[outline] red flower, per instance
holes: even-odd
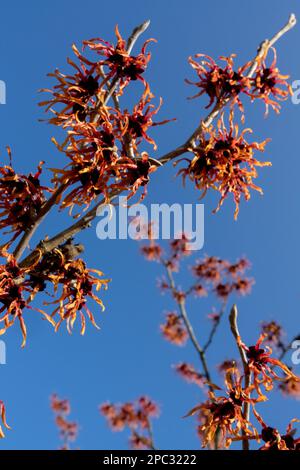
[[[101,91],[99,81],[101,75],[98,66],[97,62],[91,62],[80,54],[75,45],[72,48],[75,55],[79,61],[79,65],[75,64],[72,60],[68,58],[68,62],[75,70],[73,75],[61,73],[57,68],[54,73],[47,74],[49,76],[55,78],[58,83],[51,89],[43,89],[40,91],[51,93],[53,98],[39,103],[40,106],[46,106],[46,111],[50,110],[55,116],[49,119],[50,123],[58,126],[69,127],[74,125],[78,121],[87,121],[88,117],[93,115],[93,111],[97,101],[98,95]],[[58,109],[53,109],[52,107],[58,105],[63,105]]]
[[[252,405],[262,400],[262,398],[254,399],[250,398],[249,390],[243,389],[242,384],[242,378],[235,367],[228,370],[225,378],[226,392],[226,396],[217,397],[214,392],[209,391],[209,400],[197,406],[190,411],[187,416],[195,415],[199,413],[203,423],[199,428],[199,434],[202,440],[202,447],[210,446],[214,443],[217,431],[220,433],[220,447],[228,447],[231,443],[232,438],[239,438],[242,430],[249,438],[258,437],[258,433],[251,423],[244,418],[242,407],[245,402],[251,403]],[[222,390],[217,386],[211,383],[211,387],[216,390]]]
[[[170,242],[170,244],[171,254],[172,258],[177,260],[183,257],[191,255],[191,251],[189,241],[187,237],[184,233],[182,233],[180,238],[175,239]]]
[[[227,264],[227,262],[219,258],[215,257],[210,257],[206,256],[203,260],[197,261],[195,266],[193,266],[193,271],[195,276],[207,282],[212,283],[216,283],[220,281],[222,272],[223,272],[224,268]]]
[[[193,383],[201,387],[204,385],[205,381],[204,376],[198,372],[196,370],[192,365],[185,363],[181,363],[175,366],[176,370],[182,378],[188,382]]]
[[[52,410],[56,413],[67,415],[69,415],[71,411],[70,401],[66,399],[61,399],[55,394],[53,394],[50,398],[50,406]]]
[[[125,86],[132,80],[141,80],[146,87],[146,83],[142,75],[146,69],[151,57],[151,53],[146,53],[146,48],[149,42],[156,40],[150,39],[145,42],[140,53],[136,56],[131,56],[127,51],[126,42],[119,33],[118,26],[116,26],[115,31],[117,42],[116,46],[100,38],[96,38],[82,42],[83,44],[105,58],[102,60],[98,61],[98,67],[107,66],[109,70],[104,81],[101,86],[112,78],[113,79],[120,79],[119,88],[119,94],[121,94]]]
[[[68,333],[71,333],[78,314],[79,314],[81,323],[81,334],[84,334],[86,325],[86,318],[84,312],[93,325],[98,328],[93,315],[87,304],[88,299],[94,300],[104,310],[104,306],[102,301],[94,292],[94,288],[98,291],[102,288],[106,289],[109,281],[110,280],[102,278],[103,273],[98,270],[88,269],[82,259],[67,260],[62,249],[54,249],[54,251],[60,262],[53,266],[51,272],[46,273],[46,279],[53,283],[55,294],[61,286],[60,295],[58,299],[44,305],[56,304],[60,305],[52,312],[51,317],[59,316],[59,319],[55,326],[55,331],[57,331],[62,322],[66,321]],[[93,276],[94,272],[97,276]]]
[[[202,54],[195,55],[196,59],[201,58],[200,64],[190,57],[189,62],[192,67],[196,72],[199,78],[198,82],[185,81],[190,84],[194,85],[201,90],[192,98],[198,97],[205,93],[207,94],[210,100],[208,106],[207,104],[206,109],[216,102],[221,102],[230,98],[233,98],[232,105],[238,103],[240,109],[243,111],[243,107],[238,95],[250,89],[251,81],[244,73],[249,65],[248,63],[238,69],[238,71],[234,71],[233,66],[233,60],[236,54],[233,54],[229,57],[220,57],[220,59],[226,62],[226,66],[222,68],[209,56]]]
[[[270,391],[273,387],[273,380],[282,380],[273,369],[277,367],[279,369],[288,377],[293,377],[296,381],[298,379],[287,366],[277,359],[271,357],[272,349],[269,347],[262,348],[261,345],[268,335],[262,334],[254,346],[246,346],[244,343],[240,342],[241,347],[245,350],[248,361],[249,370],[253,373],[253,382],[257,392],[261,395],[260,385],[263,384],[266,390]]]
[[[129,138],[134,150],[137,150],[137,146],[144,140],[153,145],[155,151],[157,146],[154,140],[148,136],[147,132],[149,128],[170,122],[170,120],[165,120],[161,122],[153,122],[153,116],[157,114],[162,104],[162,99],[160,99],[159,105],[155,110],[153,104],[150,104],[153,96],[149,91],[148,97],[145,93],[138,103],[134,107],[131,114],[128,110],[116,112],[116,124],[120,129],[121,137],[124,141]]]
[[[162,333],[166,340],[177,345],[181,345],[185,344],[188,338],[188,334],[185,326],[182,319],[174,312],[169,312],[166,317],[166,324],[161,325],[161,329]]]
[[[149,174],[157,169],[157,164],[153,164],[152,160],[146,152],[142,152],[140,158],[133,158],[120,154],[115,142],[115,130],[112,116],[107,109],[103,107],[101,125],[93,123],[80,123],[74,126],[73,130],[69,132],[68,138],[69,144],[65,150],[58,144],[59,149],[64,151],[71,162],[63,169],[53,169],[55,184],[75,186],[64,198],[62,202],[62,208],[86,205],[87,206],[101,194],[108,199],[110,190],[126,190],[130,191],[128,198],[132,197],[140,187],[146,187],[150,179]]]
[[[298,401],[300,398],[300,377],[298,376],[294,377],[289,376],[283,381],[279,383],[278,387],[285,396],[297,399]]]
[[[152,448],[153,446],[151,424],[150,419],[159,415],[159,410],[157,405],[150,399],[142,395],[139,399],[132,403],[127,403],[119,405],[115,405],[110,403],[105,403],[99,407],[101,413],[107,420],[113,431],[122,431],[126,426],[131,430],[130,442],[131,446],[137,449]]]
[[[3,314],[0,318],[0,322],[4,322],[4,326],[0,330],[0,335],[3,335],[18,319],[23,337],[22,347],[26,345],[27,332],[23,314],[25,309],[35,310],[39,312],[54,326],[55,324],[53,320],[46,313],[39,309],[34,308],[29,305],[35,296],[39,289],[39,287],[32,287],[31,280],[26,277],[34,267],[21,268],[16,261],[13,255],[9,254],[4,250],[1,251],[0,256],[6,259],[6,263],[0,265],[0,302],[2,305],[0,308],[0,313]],[[24,298],[27,292],[28,298]]]
[[[215,257],[205,257],[203,260],[197,261],[195,266],[193,266],[193,273],[210,287],[212,286],[214,292],[222,301],[226,300],[231,293],[235,292],[239,294],[245,295],[249,293],[254,282],[253,280],[244,276],[242,277],[246,269],[248,269],[250,265],[249,261],[243,258],[232,265],[226,260]],[[200,288],[200,293],[204,293],[202,285],[195,284],[194,289]]]
[[[202,193],[202,197],[204,197],[208,189],[213,189],[219,192],[221,196],[219,203],[214,212],[218,211],[229,194],[233,195],[236,208],[233,218],[237,219],[241,199],[242,195],[248,201],[250,198],[250,189],[256,190],[262,194],[262,189],[254,184],[253,180],[258,176],[256,167],[270,166],[271,162],[261,162],[254,158],[254,150],[264,151],[268,139],[261,143],[254,142],[249,144],[245,138],[245,134],[252,129],[246,129],[239,133],[237,124],[234,126],[231,119],[230,128],[228,131],[223,125],[216,130],[211,128],[201,135],[198,145],[189,149],[194,155],[193,160],[185,158],[178,161],[188,161],[188,167],[182,169],[177,173],[182,175],[184,182],[187,176]]]
[[[272,322],[264,322],[262,325],[262,333],[267,336],[266,337],[265,342],[276,347],[281,348],[283,347],[282,339],[283,333],[282,327],[275,321],[270,321]]]
[[[38,165],[38,171],[34,174],[25,175],[23,174],[17,174],[11,166],[0,167],[0,208],[1,212],[0,217],[0,229],[9,229],[9,233],[14,232],[11,242],[15,240],[24,230],[29,228],[33,224],[43,205],[46,199],[44,193],[48,188],[41,186],[39,178],[42,170],[43,161]],[[8,146],[8,152],[11,160],[11,152]]]
[[[59,430],[61,438],[64,444],[63,445],[62,450],[69,450],[69,443],[77,439],[78,432],[79,428],[77,423],[69,421],[67,418],[71,411],[70,401],[66,399],[60,399],[55,393],[51,397],[51,408],[55,414],[55,423]]]
[[[141,247],[141,251],[142,253],[148,261],[160,261],[161,259],[162,253],[163,251],[161,247],[157,244],[152,241],[152,242],[150,245]]]
[[[274,55],[273,61],[270,66],[267,66],[265,60],[261,60],[257,69],[254,79],[253,88],[249,94],[254,99],[262,99],[266,105],[266,116],[270,105],[276,113],[279,113],[281,107],[278,101],[283,101],[287,99],[289,95],[292,95],[292,91],[291,87],[286,80],[290,77],[287,75],[281,75],[278,68],[276,66],[277,57],[275,48],[272,48]]]
[[[260,438],[266,443],[259,450],[269,451],[280,450],[296,451],[300,451],[300,438],[296,438],[294,437],[296,430],[291,428],[293,423],[300,420],[293,419],[288,426],[284,435],[281,435],[277,429],[268,426],[264,426],[261,433]]]

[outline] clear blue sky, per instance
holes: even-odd
[[[80,423],[79,448],[126,449],[127,443],[125,434],[111,434],[97,408],[105,400],[120,401],[131,400],[142,394],[148,394],[161,405],[162,416],[153,426],[159,448],[198,448],[192,420],[182,420],[181,416],[200,399],[197,386],[186,384],[177,377],[170,366],[182,360],[197,363],[193,351],[188,348],[177,348],[163,341],[158,330],[163,312],[172,306],[167,297],[161,297],[156,288],[156,279],[160,273],[159,265],[146,263],[139,254],[137,245],[131,241],[99,242],[94,227],[79,237],[86,245],[86,259],[90,266],[103,270],[113,281],[104,298],[107,312],[97,315],[102,328],[100,332],[89,327],[84,338],[76,332],[71,337],[62,330],[55,335],[49,325],[33,312],[26,314],[29,333],[25,351],[20,348],[21,339],[18,328],[12,328],[5,337],[7,344],[7,365],[0,367],[0,398],[6,402],[8,419],[13,429],[0,444],[1,449],[52,449],[58,447],[58,438],[49,406],[49,397],[52,392],[71,399],[73,411],[72,417]],[[184,83],[184,77],[193,77],[186,60],[191,53],[203,52],[215,57],[237,53],[241,64],[255,53],[257,45],[281,26],[292,11],[300,16],[299,2],[289,0],[241,2],[236,0],[208,2],[190,1],[124,1],[104,2],[93,0],[5,2],[1,7],[0,55],[1,59],[0,78],[7,83],[7,105],[0,107],[1,132],[0,145],[2,162],[5,155],[5,145],[11,145],[16,168],[21,171],[31,171],[40,159],[46,159],[48,168],[59,165],[63,158],[49,141],[56,129],[37,121],[43,116],[36,103],[41,99],[36,90],[51,84],[45,74],[57,67],[63,70],[73,41],[79,46],[82,40],[100,36],[112,41],[116,22],[126,37],[134,26],[149,18],[152,22],[148,34],[159,42],[152,46],[153,59],[147,75],[155,94],[164,98],[161,118],[177,117],[179,121],[157,129],[154,135],[159,144],[159,155],[182,142],[194,129],[203,113],[204,100],[190,102],[185,99],[192,92]],[[204,252],[234,260],[241,255],[247,255],[253,264],[252,274],[256,280],[252,295],[239,301],[241,333],[248,343],[256,342],[259,321],[276,319],[282,323],[289,337],[299,333],[300,280],[299,275],[299,211],[300,189],[299,126],[300,106],[284,103],[280,117],[271,112],[267,120],[263,118],[263,104],[258,104],[249,111],[247,124],[254,128],[258,141],[271,136],[265,155],[274,165],[260,171],[259,183],[266,189],[264,197],[254,194],[250,203],[242,205],[238,222],[233,222],[233,205],[228,202],[216,217],[210,213],[216,202],[216,196],[210,194],[205,200],[206,223]],[[154,174],[147,202],[195,202],[198,196],[189,184],[184,191],[170,166]],[[278,44],[279,65],[283,71],[300,80],[300,64],[299,49],[300,31],[299,26]],[[274,395],[273,406],[265,407],[264,415],[269,424],[284,427],[300,410],[297,402]],[[236,353],[227,325],[217,337],[217,351],[209,354],[208,361],[213,364]],[[200,337],[204,337],[210,305],[200,302],[193,311],[193,320],[198,324]],[[52,215],[41,229],[50,235],[67,224],[65,218]]]

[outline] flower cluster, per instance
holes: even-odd
[[[14,233],[13,237],[11,243],[26,229],[30,228],[40,211],[46,199],[45,195],[45,191],[50,189],[42,186],[41,187],[40,178],[43,162],[41,162],[36,173],[27,175],[16,173],[10,164],[0,168],[0,229],[9,229],[9,233]],[[7,150],[11,158],[10,149]]]
[[[153,448],[153,444],[151,420],[159,415],[159,410],[157,405],[150,399],[142,395],[139,399],[132,403],[127,403],[120,405],[116,405],[109,403],[105,403],[100,406],[100,412],[107,420],[109,424],[114,431],[121,431],[126,427],[128,427],[130,431],[130,443],[133,448],[138,449],[149,449]]]
[[[266,335],[265,339],[265,343],[267,343],[279,349],[283,350],[284,346],[283,341],[283,331],[281,325],[280,325],[275,321],[272,321],[268,322],[263,322],[261,330],[264,335]]]
[[[210,288],[212,288],[215,294],[222,300],[227,300],[230,294],[235,293],[242,295],[245,295],[249,293],[253,284],[253,279],[248,278],[245,276],[245,272],[250,266],[249,261],[245,258],[241,258],[234,263],[215,257],[210,257],[206,256],[201,260],[197,261],[193,268],[193,273],[200,282],[197,282],[193,288],[196,293],[199,291],[206,291]]]
[[[199,80],[196,82],[185,80],[190,84],[194,85],[200,90],[193,98],[199,97],[204,94],[208,95],[209,101],[207,108],[213,105],[221,105],[228,100],[231,100],[231,108],[237,103],[242,112],[243,106],[239,96],[242,94],[247,95],[253,99],[260,99],[264,101],[266,105],[266,115],[270,106],[278,113],[280,110],[280,103],[277,101],[284,100],[291,94],[291,86],[287,83],[288,75],[281,75],[277,66],[276,50],[272,48],[274,55],[271,65],[267,66],[266,61],[266,57],[256,59],[255,64],[256,69],[253,76],[249,77],[248,73],[253,65],[253,62],[249,62],[235,70],[234,63],[235,53],[228,57],[220,57],[221,61],[225,61],[225,66],[220,66],[209,56],[202,54],[197,54],[195,58],[189,57],[189,63],[196,72]]]
[[[57,69],[52,73],[47,75],[57,80],[57,84],[51,89],[42,89],[41,91],[52,94],[52,99],[39,102],[40,106],[45,106],[47,111],[51,111],[54,116],[49,119],[49,123],[66,128],[72,125],[73,121],[81,122],[87,120],[91,113],[91,111],[94,107],[98,98],[100,71],[96,63],[91,62],[81,55],[74,44],[72,49],[79,62],[78,66],[73,60],[68,59],[68,62],[75,70],[73,75],[69,74],[67,75],[62,73]],[[54,108],[58,106],[58,110]]]
[[[78,433],[78,425],[76,422],[72,422],[68,420],[68,416],[71,412],[71,408],[69,400],[64,399],[60,399],[55,393],[51,397],[50,404],[51,408],[55,415],[55,422],[58,429],[60,433],[60,436],[63,442],[63,447],[62,445],[61,450],[70,450],[70,443],[75,441],[77,437]]]
[[[266,116],[270,105],[276,113],[279,113],[281,107],[279,101],[285,101],[292,93],[291,85],[286,82],[289,76],[280,74],[279,70],[276,64],[277,60],[276,49],[272,48],[274,56],[270,66],[267,65],[265,59],[260,60],[253,80],[252,89],[249,94],[254,99],[259,99],[263,100],[266,106]]]
[[[31,265],[23,267],[18,264],[13,255],[3,250],[0,255],[6,260],[0,267],[0,308],[0,322],[4,324],[0,331],[0,335],[4,334],[15,322],[19,322],[23,338],[22,347],[26,345],[27,332],[25,322],[23,317],[25,309],[35,310],[41,313],[52,325],[57,331],[62,322],[66,320],[68,332],[72,331],[78,312],[81,320],[81,333],[84,334],[86,322],[85,313],[94,326],[97,326],[93,315],[87,305],[89,299],[93,300],[104,309],[103,303],[94,292],[94,288],[98,292],[102,287],[107,288],[108,280],[102,278],[102,274],[99,270],[88,269],[82,259],[75,259],[82,250],[82,245],[75,245],[70,240],[59,247],[43,256],[39,253],[36,261]],[[44,302],[44,305],[59,304],[51,315],[42,310],[35,308],[30,305],[37,294],[46,290],[48,284],[53,287],[55,297],[60,287],[62,291],[53,302]],[[55,321],[57,314],[59,319]]]
[[[54,288],[55,295],[61,289],[57,299],[45,305],[55,304],[59,304],[51,314],[51,318],[58,316],[59,318],[55,325],[55,332],[60,327],[61,323],[65,321],[67,325],[68,332],[71,333],[79,312],[81,324],[81,334],[84,334],[86,326],[86,319],[84,312],[93,325],[98,328],[93,315],[87,304],[88,300],[94,300],[104,311],[104,306],[102,301],[94,292],[94,288],[97,292],[102,288],[106,289],[109,281],[110,280],[101,278],[103,274],[101,271],[87,268],[85,263],[81,258],[73,259],[73,254],[70,252],[71,242],[66,243],[52,252],[37,265],[36,270],[33,274],[32,283],[40,285],[39,272],[42,276],[42,280],[50,281]]]
[[[210,101],[206,108],[208,108],[212,105],[232,98],[232,105],[237,103],[242,111],[243,109],[242,104],[239,98],[240,93],[245,93],[251,88],[251,80],[244,74],[249,66],[248,63],[241,67],[236,71],[233,69],[235,54],[233,54],[229,57],[221,57],[219,58],[227,64],[223,67],[219,66],[212,58],[204,54],[196,54],[194,60],[191,56],[188,61],[197,74],[200,81],[194,82],[186,80],[187,83],[194,85],[200,90],[193,98],[203,95],[204,93],[208,95]],[[196,59],[201,59],[199,63]]]
[[[156,110],[152,103],[153,95],[148,84],[142,76],[150,59],[150,54],[146,52],[147,41],[138,56],[132,56],[127,50],[127,46],[116,27],[117,44],[114,46],[101,39],[84,40],[84,46],[97,54],[96,60],[92,61],[79,52],[75,45],[73,48],[78,64],[69,59],[69,63],[74,69],[74,75],[66,75],[56,70],[51,76],[59,82],[50,90],[41,90],[52,93],[52,99],[39,103],[55,115],[48,120],[52,124],[63,127],[68,132],[65,140],[61,145],[52,139],[60,151],[64,152],[69,162],[63,169],[57,168],[52,169],[54,176],[53,180],[56,186],[72,188],[62,201],[61,208],[88,205],[101,194],[108,200],[112,191],[129,191],[128,197],[133,196],[141,186],[145,188],[149,181],[149,175],[159,166],[159,162],[149,157],[147,153],[140,150],[140,145],[144,142],[151,143],[156,150],[156,143],[148,134],[149,128],[169,121],[157,123],[153,121],[153,117],[159,110],[162,100]],[[131,112],[121,109],[117,98],[131,80],[142,80],[145,88],[142,96]],[[115,107],[106,105],[107,87],[114,90]],[[99,55],[104,58],[99,60]]]
[[[232,194],[235,204],[235,209],[234,218],[236,219],[238,215],[240,202],[243,195],[247,202],[250,198],[250,189],[255,190],[262,194],[262,189],[254,184],[253,180],[258,176],[257,167],[271,166],[271,162],[261,162],[254,157],[254,150],[263,152],[268,139],[260,143],[256,142],[249,143],[245,138],[245,134],[252,131],[249,129],[245,129],[240,133],[237,125],[234,125],[231,118],[229,131],[225,126],[220,124],[217,129],[211,127],[201,134],[199,141],[196,145],[190,148],[190,152],[194,155],[193,159],[187,158],[178,161],[188,161],[188,166],[179,170],[178,175],[182,175],[184,181],[188,178],[195,184],[196,188],[200,190],[203,197],[209,189],[213,189],[219,192],[221,197],[217,207],[214,212],[218,211],[229,194]]]
[[[9,328],[14,325],[15,321],[19,322],[23,338],[22,347],[25,347],[27,335],[26,327],[23,315],[25,309],[37,310],[53,325],[55,325],[53,321],[46,313],[39,309],[31,307],[29,304],[34,298],[39,289],[35,286],[32,286],[31,282],[28,276],[33,266],[25,268],[20,267],[13,256],[4,250],[1,251],[0,256],[5,259],[5,263],[0,265],[0,302],[2,305],[0,308],[0,315],[1,313],[0,322],[4,324],[0,331],[0,335],[3,335],[7,330]]]
[[[160,326],[163,335],[166,340],[174,344],[179,345],[184,345],[188,338],[188,334],[185,326],[181,317],[175,312],[171,312],[166,315],[166,323]]]
[[[184,363],[177,364],[175,368],[177,373],[185,380],[188,382],[193,383],[201,387],[205,384],[205,380],[204,376],[200,373],[191,365],[183,362]]]
[[[297,381],[299,380],[287,366],[278,359],[271,357],[272,350],[269,346],[261,347],[266,338],[266,334],[262,334],[259,338],[256,344],[248,347],[244,343],[240,342],[240,346],[245,350],[248,361],[248,366],[250,371],[253,375],[253,383],[259,395],[263,395],[260,388],[262,384],[267,391],[272,390],[273,386],[273,381],[277,380],[281,381],[282,379],[273,369],[277,368],[283,372],[287,378],[292,378]]]
[[[123,139],[123,148],[126,153],[126,141],[130,140],[133,151],[137,151],[139,146],[143,139],[154,147],[155,151],[157,147],[155,142],[147,133],[151,127],[164,124],[170,122],[170,120],[165,120],[161,122],[153,122],[153,116],[157,114],[162,104],[162,98],[160,101],[159,106],[155,109],[154,105],[151,102],[153,95],[149,93],[148,95],[142,97],[138,103],[134,107],[131,113],[126,109],[122,112],[120,110],[116,110],[116,118],[115,118],[117,129],[117,134],[124,138],[125,136],[125,143]]]
[[[292,429],[293,423],[299,420],[295,419],[288,424],[285,434],[280,434],[278,430],[274,428],[264,425],[260,437],[265,443],[260,449],[264,451],[275,451],[279,450],[288,451],[300,451],[300,438],[295,438],[295,434],[296,430]]]
[[[151,57],[150,53],[146,52],[146,48],[149,43],[155,41],[154,39],[148,39],[141,48],[141,52],[136,56],[131,56],[127,49],[127,44],[120,34],[117,26],[116,25],[115,32],[117,39],[116,46],[100,38],[95,38],[90,40],[84,41],[84,45],[104,58],[96,63],[98,68],[105,66],[110,71],[105,75],[104,83],[110,80],[119,80],[119,94],[122,94],[123,89],[132,81],[139,80],[146,86],[148,86],[143,76]]]
[[[288,376],[282,381],[280,381],[278,387],[284,395],[299,400],[300,398],[300,376],[296,376],[292,375],[294,376]]]
[[[243,415],[243,404],[248,403],[253,405],[261,400],[261,398],[255,399],[250,397],[250,389],[244,389],[242,385],[242,378],[235,367],[227,371],[225,379],[226,393],[224,396],[216,396],[215,391],[210,391],[208,400],[192,409],[187,416],[191,416],[200,413],[202,419],[202,423],[199,428],[198,432],[202,440],[202,446],[205,447],[215,441],[216,434],[220,432],[220,447],[228,447],[231,443],[232,438],[238,438],[242,430],[247,437],[259,436],[256,430],[251,424]],[[211,383],[211,388],[218,390],[222,390],[217,386]]]
[[[284,435],[280,434],[277,429],[271,427],[266,424],[256,409],[256,403],[265,402],[268,398],[261,392],[260,385],[264,385],[267,392],[273,388],[273,381],[280,382],[280,388],[284,383],[294,391],[299,384],[299,379],[278,359],[271,357],[271,350],[261,348],[261,343],[265,338],[261,336],[255,346],[246,347],[238,338],[238,345],[246,351],[250,379],[247,385],[243,385],[244,377],[238,370],[233,361],[226,361],[221,368],[224,373],[224,379],[226,387],[226,394],[219,397],[215,392],[222,390],[216,385],[209,382],[209,399],[193,408],[187,416],[197,415],[199,423],[198,434],[204,447],[218,448],[229,447],[233,441],[248,440],[263,440],[265,444],[259,450],[299,450],[300,439],[294,438],[295,430],[292,430],[292,425],[297,419],[292,420]],[[252,410],[254,416],[263,430],[259,433],[254,425],[245,416],[245,404]],[[273,367],[277,367],[287,376],[284,380],[274,372]]]

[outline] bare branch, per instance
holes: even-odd
[[[203,369],[206,380],[207,380],[209,389],[213,391],[211,384],[211,379],[208,367],[206,360],[205,352],[199,343],[194,332],[192,325],[190,322],[186,309],[185,300],[184,298],[177,302],[179,307],[182,319],[185,325],[191,341],[195,349],[199,356]],[[165,266],[173,295],[177,293],[177,291],[173,276],[172,271],[168,265],[162,259],[162,264]]]
[[[227,302],[225,301],[222,306],[218,317],[216,321],[215,321],[210,333],[208,339],[203,348],[203,349],[205,353],[211,344],[217,331],[220,324],[223,316],[225,312],[227,304]]]
[[[33,235],[47,214],[57,202],[67,186],[67,184],[63,184],[58,187],[41,209],[40,212],[32,225],[26,229],[23,235],[14,251],[14,255],[17,261],[21,257],[24,251],[28,245]]]
[[[49,239],[42,240],[38,245],[20,264],[21,267],[30,266],[35,259],[37,255],[43,255],[51,251],[66,241],[73,237],[82,230],[89,227],[92,221],[97,215],[100,208],[110,203],[119,193],[119,191],[110,192],[109,199],[103,198],[89,211],[80,219],[76,222],[67,228],[57,234],[53,237]]]
[[[238,329],[237,320],[238,313],[237,306],[233,304],[229,317],[231,331],[236,341],[237,346],[239,351],[243,366],[244,371],[245,387],[246,389],[250,386],[251,382],[251,375],[249,370],[247,357],[246,353],[241,344],[241,337]],[[243,413],[245,420],[249,421],[250,413],[250,403],[245,401],[244,406]],[[243,439],[243,450],[249,450],[249,443],[247,439]],[[244,437],[245,435],[244,431],[243,433]]]

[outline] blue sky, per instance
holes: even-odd
[[[72,417],[81,424],[78,446],[82,449],[121,449],[127,447],[126,434],[112,434],[97,410],[97,405],[107,400],[118,401],[132,400],[142,394],[148,394],[161,405],[162,416],[154,425],[155,438],[160,449],[198,448],[193,421],[180,419],[200,398],[198,387],[181,382],[170,366],[182,360],[197,363],[195,353],[189,348],[177,348],[163,341],[158,330],[164,311],[174,307],[167,297],[161,297],[156,288],[156,279],[161,273],[158,265],[146,263],[139,254],[137,244],[132,241],[100,241],[96,238],[95,225],[77,238],[86,244],[85,256],[88,264],[105,272],[114,281],[103,297],[106,307],[105,314],[96,313],[101,327],[100,332],[89,327],[83,338],[76,331],[71,337],[62,330],[55,335],[49,325],[33,312],[26,314],[29,333],[27,347],[21,351],[21,338],[17,327],[10,330],[5,337],[7,348],[7,365],[0,367],[0,396],[7,405],[8,420],[13,429],[0,444],[1,449],[54,449],[59,445],[48,398],[52,392],[70,398],[73,410]],[[149,18],[152,24],[145,37],[155,37],[159,42],[151,47],[153,59],[146,75],[155,94],[164,98],[160,118],[177,117],[177,121],[152,132],[159,145],[158,156],[179,144],[194,130],[204,112],[205,99],[191,102],[186,100],[193,90],[184,85],[184,78],[193,76],[186,57],[199,51],[215,57],[236,52],[239,65],[253,56],[259,43],[282,26],[292,11],[300,16],[300,7],[297,1],[240,2],[236,0],[208,2],[190,1],[114,1],[111,8],[109,2],[68,0],[45,2],[7,2],[1,6],[2,25],[0,34],[1,78],[7,84],[7,104],[0,107],[1,135],[0,141],[1,161],[6,161],[5,146],[11,145],[15,167],[20,171],[31,171],[42,158],[48,168],[63,164],[63,158],[49,140],[58,130],[37,121],[44,115],[37,105],[41,97],[36,91],[52,84],[45,74],[57,67],[66,71],[66,60],[73,42],[79,46],[82,40],[99,36],[112,41],[115,23],[126,37],[134,26]],[[239,301],[241,332],[246,342],[255,342],[260,321],[275,319],[281,322],[289,338],[299,333],[300,280],[299,275],[299,207],[300,193],[299,124],[300,108],[289,101],[283,105],[280,117],[271,112],[268,119],[263,118],[264,108],[260,102],[248,110],[247,124],[254,129],[256,140],[272,139],[264,155],[274,166],[260,170],[259,184],[265,189],[263,197],[253,193],[250,203],[242,204],[238,222],[233,221],[233,204],[227,201],[219,215],[211,215],[218,198],[210,193],[205,200],[205,246],[199,256],[205,253],[233,260],[245,254],[253,264],[251,274],[256,280],[252,295]],[[153,175],[146,204],[153,202],[181,203],[196,202],[198,195],[189,184],[183,189],[170,165]],[[279,67],[294,79],[300,79],[300,62],[298,50],[300,31],[298,27],[278,42]],[[266,405],[263,414],[269,424],[285,429],[286,425],[299,411],[298,403],[275,394],[270,407]],[[208,359],[213,371],[215,363],[236,353],[226,322]],[[202,339],[208,326],[206,316],[212,304],[201,302],[193,306],[192,317]],[[43,225],[38,235],[53,234],[66,225],[66,215],[53,214]]]

